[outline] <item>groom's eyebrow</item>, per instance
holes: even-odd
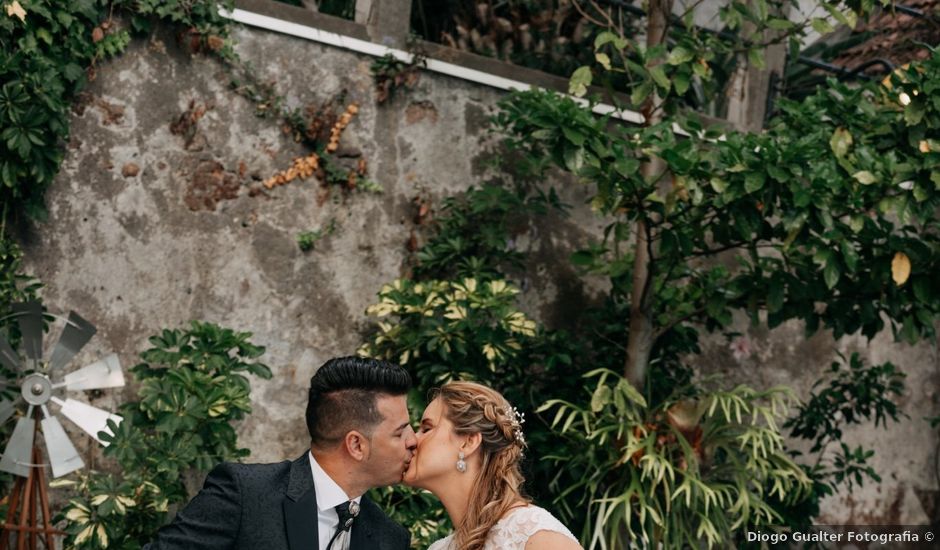
[[[402,431],[411,424],[409,423],[411,422],[405,422],[396,429],[395,431]]]

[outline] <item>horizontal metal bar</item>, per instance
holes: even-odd
[[[247,25],[274,31],[376,57],[391,55],[407,64],[415,58],[412,53],[367,41],[338,34],[236,8],[232,12],[219,9],[222,16]],[[425,62],[425,68],[430,71],[505,90],[517,90],[524,91],[534,88],[531,84],[517,80],[498,76],[444,61],[428,58]],[[645,120],[640,112],[621,109],[609,104],[598,103],[590,106],[594,113],[606,115],[634,124],[642,124]],[[591,105],[586,99],[568,95],[570,98],[584,106]],[[677,125],[673,131],[686,135]]]

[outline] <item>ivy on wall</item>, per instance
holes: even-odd
[[[121,53],[130,41],[130,32],[116,25],[115,14],[127,14],[132,31],[149,31],[155,19],[166,21],[184,28],[191,50],[210,48],[221,49],[227,45],[228,22],[217,13],[216,5],[232,8],[233,0],[214,1],[106,0],[12,0],[4,3],[0,19],[0,112],[0,198],[3,204],[4,221],[11,214],[15,220],[23,215],[41,220],[45,215],[42,197],[58,171],[64,156],[63,143],[69,138],[69,109],[76,96],[95,75],[95,66],[99,61]]]
[[[88,81],[88,69],[109,52],[109,46],[114,46],[114,39],[93,41],[92,32],[107,15],[106,3],[94,0],[80,0],[65,3],[48,0],[23,0],[5,4],[0,20],[0,114],[0,198],[4,205],[4,216],[22,209],[31,217],[43,217],[42,199],[44,190],[50,185],[63,159],[63,151],[60,145],[69,135],[68,113],[73,97]]]
[[[235,0],[77,0],[66,2],[51,0],[0,0],[0,115],[0,198],[3,220],[40,219],[45,218],[44,193],[58,172],[64,156],[64,143],[69,139],[69,110],[77,95],[96,74],[96,66],[100,61],[122,53],[130,42],[132,34],[148,34],[158,22],[168,24],[176,29],[179,43],[192,54],[202,53],[214,58],[231,74],[231,90],[254,103],[258,116],[275,118],[293,140],[304,144],[319,157],[318,169],[314,173],[320,180],[347,190],[379,191],[378,185],[366,177],[366,162],[360,158],[351,166],[345,166],[331,154],[337,150],[329,130],[343,114],[330,110],[289,107],[272,83],[264,82],[249,63],[239,58],[230,35],[231,21],[219,15],[219,8],[233,10]],[[325,126],[327,135],[318,130]]]

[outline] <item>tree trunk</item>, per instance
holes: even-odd
[[[636,225],[636,236],[631,297],[631,307],[628,331],[628,340],[624,377],[639,390],[643,389],[648,369],[650,354],[654,341],[653,308],[653,285],[655,254],[655,249],[650,242],[649,228],[645,219],[641,216]],[[665,42],[667,26],[672,10],[673,0],[650,0],[647,15],[647,49]],[[647,127],[661,122],[662,112],[659,108],[662,101],[655,90],[643,105],[642,111]],[[654,181],[666,168],[665,163],[658,157],[653,157],[640,168],[645,181]]]
[[[746,52],[738,55],[737,67],[727,89],[728,102],[726,119],[738,130],[749,132],[760,132],[763,128],[770,104],[773,88],[781,82],[786,62],[786,41],[766,47],[764,51],[765,68],[761,69],[750,63]],[[790,4],[772,7],[771,15],[783,18],[788,18]],[[755,25],[751,22],[744,22],[742,32],[746,36],[753,32]],[[780,32],[766,31],[761,39],[766,40],[779,36]],[[753,2],[748,2],[748,8],[752,7]]]

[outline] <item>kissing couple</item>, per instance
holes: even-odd
[[[163,527],[145,550],[235,549],[240,550],[405,550],[410,548],[410,532],[392,520],[364,495],[371,488],[401,483],[430,491],[439,498],[456,529],[451,535],[432,544],[429,550],[578,550],[582,547],[563,524],[524,495],[520,461],[525,445],[519,414],[497,390],[472,382],[450,382],[434,391],[415,434],[405,400],[413,382],[404,368],[384,361],[358,357],[342,357],[329,360],[311,378],[305,419],[311,438],[310,450],[295,460],[272,464],[223,463],[210,472],[202,489],[169,525]]]

